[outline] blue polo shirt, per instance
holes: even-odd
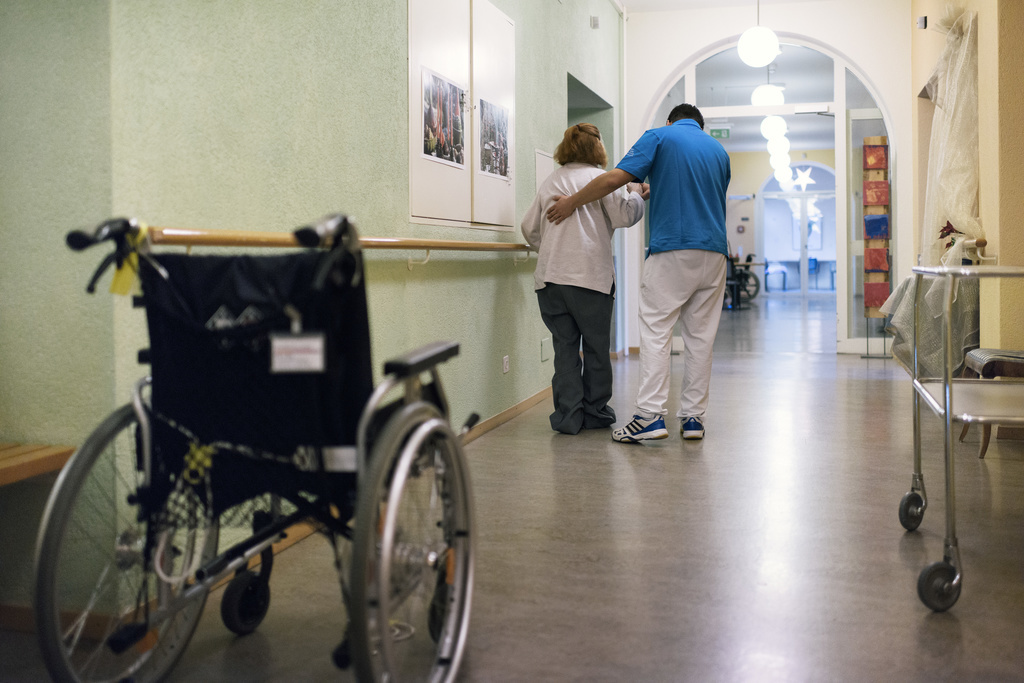
[[[719,142],[702,131],[698,123],[691,119],[681,119],[670,125],[649,130],[642,135],[616,167],[641,180],[647,179],[651,186],[649,220],[651,253],[682,249],[697,249],[718,252],[728,256],[725,222],[726,191],[731,177],[730,161],[727,153]]]

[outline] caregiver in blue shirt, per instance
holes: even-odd
[[[669,391],[672,332],[678,319],[684,344],[682,384],[677,414],[683,439],[702,439],[710,385],[713,344],[717,333],[725,287],[727,250],[725,226],[726,191],[731,177],[729,156],[719,142],[703,132],[704,118],[694,105],[680,104],[671,111],[666,126],[646,131],[615,168],[601,175],[570,197],[558,197],[545,215],[556,225],[582,206],[600,198],[630,182],[650,181],[650,253],[644,264],[640,296],[640,352],[641,374],[633,420],[611,434],[614,440],[629,443],[668,437],[664,420]]]

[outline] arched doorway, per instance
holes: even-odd
[[[869,351],[883,351],[885,347],[872,348],[872,340],[884,344],[880,327],[883,321],[865,319],[862,288],[863,231],[861,210],[862,154],[864,136],[887,135],[886,113],[855,65],[838,53],[808,37],[779,32],[782,49],[773,69],[751,69],[740,62],[733,40],[722,41],[699,51],[674,70],[647,108],[647,127],[664,125],[665,112],[680,101],[694,102],[706,117],[706,128],[721,140],[733,159],[733,184],[730,188],[730,197],[754,199],[770,170],[768,150],[730,149],[734,142],[753,139],[763,145],[766,141],[750,134],[767,115],[782,116],[791,132],[809,128],[807,137],[792,135],[795,167],[806,157],[834,169],[834,222],[831,226],[835,247],[835,272],[820,273],[835,287],[837,315],[837,352],[863,353],[867,345]],[[754,87],[766,82],[785,85],[786,99],[784,105],[756,106],[748,103]],[[763,243],[763,227],[756,218],[743,229],[753,232],[758,244]],[[810,262],[800,267],[802,283],[813,277]],[[890,173],[895,171],[895,154],[890,153]],[[897,202],[894,186],[892,203]]]

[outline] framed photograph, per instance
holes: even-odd
[[[479,173],[503,178],[509,178],[509,137],[508,133],[509,117],[509,110],[505,107],[480,99],[480,164]]]
[[[422,70],[422,101],[423,157],[444,164],[462,168],[466,168],[465,119],[466,89],[425,67]]]

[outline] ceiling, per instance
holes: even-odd
[[[770,66],[758,69],[750,67],[739,60],[734,47],[702,62],[696,69],[697,100],[695,104],[705,112],[709,107],[744,106],[750,104],[750,94],[756,86],[767,82],[783,86],[786,104],[833,102],[833,60],[827,56],[807,47],[782,44],[782,52]],[[787,135],[793,150],[833,149],[834,145],[834,117],[812,112],[785,116],[789,130]],[[729,138],[720,140],[729,152],[760,151],[765,149],[765,141],[759,132],[763,115],[747,117],[708,118],[706,128],[725,127],[729,128]],[[715,8],[749,9],[752,25],[756,22],[757,0],[619,0],[629,13]],[[848,106],[875,107],[874,102],[858,82],[849,87],[841,83],[848,91]],[[678,83],[654,117],[660,120],[673,105],[682,101],[682,88]],[[761,6],[784,2],[812,2],[818,0],[760,0]]]
[[[787,136],[794,150],[830,149],[834,147],[834,117],[823,104],[834,101],[834,66],[831,58],[811,48],[782,44],[781,53],[769,67],[753,68],[741,62],[734,48],[713,56],[696,66],[697,105],[707,116],[706,128],[727,127],[730,133],[729,138],[721,140],[728,152],[764,151],[766,142],[759,131],[764,114],[743,117],[715,118],[713,107],[749,107],[752,90],[759,85],[769,83],[782,87],[786,104],[802,103],[807,113],[783,115],[788,127]]]
[[[748,7],[755,18],[758,4],[765,5],[800,2],[813,2],[821,0],[619,0],[620,4],[630,13],[636,12],[669,11],[708,8],[739,7]]]

